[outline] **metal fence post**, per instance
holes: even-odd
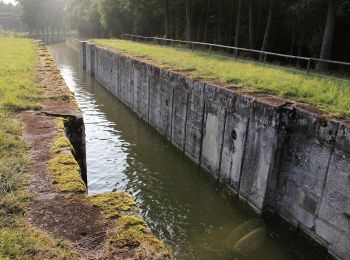
[[[308,59],[308,62],[306,72],[308,74],[310,70],[311,63],[311,59]]]
[[[210,57],[212,54],[212,45],[210,45],[209,51]]]
[[[264,54],[264,64],[266,64],[267,58],[267,54],[265,52]]]

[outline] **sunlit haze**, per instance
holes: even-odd
[[[0,0],[0,2],[3,2],[7,4],[8,3],[16,4],[16,0]]]

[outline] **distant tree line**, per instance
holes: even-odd
[[[61,33],[65,30],[65,26],[64,21],[67,1],[65,0],[17,0],[19,4],[22,9],[21,13],[23,22],[27,25],[30,35],[48,34]]]
[[[77,30],[83,37],[118,37],[125,33],[172,38],[214,43],[283,53],[302,56],[320,57],[326,59],[350,60],[350,0],[44,0],[19,0],[23,8],[25,21],[30,21],[36,29],[45,30],[56,28],[62,28],[63,19],[67,28]],[[327,71],[327,64],[320,64],[320,70]],[[38,17],[26,13],[34,11],[38,12]],[[32,7],[40,2],[42,7]],[[61,18],[64,12],[65,19]]]
[[[24,31],[24,27],[22,21],[21,23],[20,14],[20,8],[11,4],[4,4],[6,3],[0,1],[0,27],[2,27],[6,30],[19,31]]]

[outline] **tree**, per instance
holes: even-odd
[[[44,1],[36,0],[18,0],[19,3],[22,8],[22,18],[23,22],[27,25],[31,34],[35,35],[39,34],[56,33],[60,33],[64,28],[64,10],[65,2],[62,0],[48,0]]]
[[[186,39],[187,41],[191,41],[192,37],[192,26],[191,9],[191,0],[185,0],[186,8]]]
[[[240,27],[240,23],[241,9],[241,5],[242,1],[240,0],[238,0],[237,17],[236,25],[235,38],[235,42],[234,46],[237,47],[239,47],[239,41]]]
[[[249,47],[250,49],[254,49],[255,48],[254,35],[254,24],[253,3],[254,2],[253,0],[249,0],[249,4],[248,2],[249,8]]]
[[[264,36],[263,43],[261,49],[261,51],[266,51],[267,49],[268,43],[270,36],[271,29],[272,23],[273,5],[273,0],[270,0],[269,3],[269,8],[267,21]],[[265,55],[261,54],[259,59],[262,61],[264,56]]]
[[[328,0],[328,9],[326,23],[324,32],[320,56],[320,59],[330,59],[332,50],[333,39],[334,35],[335,21],[335,0]],[[326,62],[320,62],[319,65],[319,70],[322,72],[326,72],[328,69],[328,63]]]
[[[100,23],[101,18],[100,14],[98,10],[98,0],[72,0],[69,4],[66,14],[65,20],[68,27],[72,30],[76,30],[81,36],[86,37],[99,37],[103,36],[104,32],[101,22]]]

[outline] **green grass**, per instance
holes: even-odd
[[[35,49],[32,44],[30,39],[0,38],[0,51],[1,55],[0,70],[0,110],[3,112],[15,112],[17,111],[36,107],[36,103],[41,93],[41,91],[33,81],[35,72],[36,54]]]
[[[156,64],[162,66],[175,70],[193,71],[191,73],[194,78],[209,79],[215,79],[227,84],[229,86],[233,85],[242,87],[244,91],[255,91],[273,94],[282,97],[310,104],[326,112],[329,116],[344,117],[348,118],[350,115],[350,81],[333,79],[315,75],[308,75],[303,73],[282,68],[274,68],[254,63],[234,60],[227,57],[217,56],[209,56],[209,54],[201,52],[193,52],[182,49],[149,45],[129,41],[117,40],[103,40],[97,39],[92,42],[108,47],[113,48],[132,56],[138,57],[147,58]]]
[[[45,233],[34,228],[27,222],[23,216],[30,203],[34,198],[27,187],[30,180],[27,171],[30,164],[30,158],[27,145],[22,136],[22,126],[15,118],[17,112],[27,109],[38,108],[36,101],[41,98],[42,92],[39,86],[34,81],[36,71],[37,59],[36,48],[29,39],[0,38],[0,156],[0,259],[79,259],[78,255],[71,250],[70,246],[63,241],[51,238]]]

